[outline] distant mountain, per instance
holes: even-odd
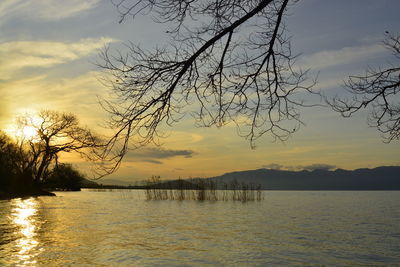
[[[103,179],[96,180],[97,184],[110,185],[125,186],[129,186],[135,184],[135,182],[131,182],[125,181],[114,179],[105,179],[101,178]]]
[[[210,182],[213,182],[221,189],[225,188],[224,184],[230,185],[235,179],[241,185],[242,183],[256,187],[260,185],[262,190],[400,190],[400,166],[386,166],[369,169],[365,168],[353,170],[347,170],[339,169],[332,171],[325,170],[301,171],[291,171],[267,169],[259,169],[226,173],[220,176],[204,178]],[[170,189],[196,189],[203,179],[199,178],[193,179],[164,181],[150,186],[151,188]],[[135,183],[112,179],[102,179],[95,182],[99,185],[125,187]],[[85,180],[82,185],[89,187],[96,187],[96,183],[89,180]],[[146,188],[146,185],[138,185],[134,188]]]
[[[97,185],[97,183],[91,180],[85,178],[80,181],[80,186],[83,187],[93,186]]]
[[[338,169],[334,171],[322,170],[306,171],[308,170],[298,171],[291,171],[264,169],[251,170],[228,173],[216,177],[206,178],[213,181],[217,181],[218,184],[225,183],[229,185],[234,180],[248,184],[261,185],[262,189],[267,190],[400,190],[400,166],[390,166],[386,167],[379,167],[372,169],[362,168],[364,169],[348,170]]]

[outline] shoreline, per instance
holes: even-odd
[[[29,192],[0,192],[0,200],[10,200],[16,198],[26,198],[30,197],[47,196],[56,196],[56,194],[54,193],[38,189],[40,190],[36,190]]]

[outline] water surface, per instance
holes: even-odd
[[[275,191],[265,192],[265,199],[259,202],[207,201],[145,201],[143,191],[124,191],[108,192],[59,192],[56,197],[41,197],[0,201],[0,266],[183,266],[276,266],[280,265],[301,266],[397,266],[400,261],[400,191],[377,192]]]

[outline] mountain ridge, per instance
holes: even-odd
[[[318,169],[310,171],[308,170],[295,171],[268,169],[263,168],[254,170],[238,171],[228,173],[218,176],[207,178],[216,182],[229,184],[236,179],[238,182],[259,185],[265,190],[400,190],[400,166],[382,166],[371,169],[367,168],[361,168],[353,170],[346,170],[342,169],[330,170]]]
[[[373,168],[361,168],[353,170],[338,169],[332,170],[322,169],[293,171],[261,168],[259,169],[229,172],[218,176],[203,178],[193,178],[181,179],[163,180],[155,187],[166,188],[173,188],[176,183],[182,180],[196,184],[200,180],[207,180],[213,182],[217,188],[222,189],[230,188],[231,183],[235,180],[240,184],[252,185],[256,187],[260,185],[262,190],[400,190],[400,166],[381,166]],[[97,180],[99,186],[120,186],[122,189],[135,182],[130,182],[113,179]],[[139,189],[146,188],[146,183],[142,181],[141,185],[132,186]],[[175,186],[179,188],[183,186]]]

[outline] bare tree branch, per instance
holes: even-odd
[[[285,32],[284,16],[289,4],[288,0],[241,1],[237,0],[202,1],[197,0],[121,0],[115,3],[121,15],[121,22],[128,16],[136,17],[140,14],[153,14],[154,20],[159,23],[169,22],[172,26],[168,33],[171,38],[171,45],[149,51],[131,43],[127,46],[129,50],[125,55],[111,52],[108,46],[101,54],[102,60],[100,66],[105,70],[104,81],[112,90],[115,99],[105,99],[100,103],[110,114],[109,126],[117,131],[110,140],[103,156],[116,161],[116,169],[129,147],[136,148],[158,140],[161,134],[160,129],[163,125],[171,125],[181,119],[186,113],[190,113],[195,117],[197,126],[222,126],[228,123],[235,123],[241,135],[248,139],[253,148],[257,139],[267,133],[277,140],[285,140],[301,126],[298,108],[305,105],[298,95],[303,92],[310,93],[314,80],[306,84],[307,72],[293,66],[296,56],[291,54],[290,39]]]
[[[377,69],[369,68],[363,76],[350,76],[345,83],[345,87],[353,96],[352,100],[346,99],[342,99],[338,97],[331,99],[327,99],[327,101],[335,111],[340,112],[345,117],[349,117],[360,110],[370,107],[372,108],[369,118],[369,123],[372,127],[376,127],[382,134],[385,142],[390,142],[394,140],[399,140],[400,136],[400,101],[399,97],[400,87],[400,68],[397,61],[396,64],[392,64],[389,68],[383,69]],[[396,36],[388,33],[387,34],[384,44],[388,49],[392,51],[397,60],[400,60],[400,35]]]

